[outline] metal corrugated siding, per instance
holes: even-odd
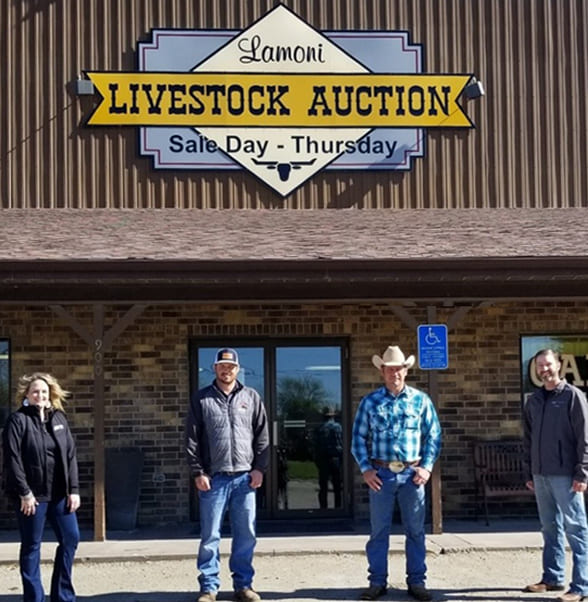
[[[301,209],[330,207],[385,208],[567,207],[588,205],[588,171],[587,112],[588,2],[581,0],[305,0],[283,2],[317,29],[394,29],[410,31],[412,42],[423,43],[426,72],[473,72],[485,83],[486,97],[468,102],[466,110],[477,126],[476,130],[428,132],[426,157],[415,161],[411,172],[321,172],[284,200],[249,173],[153,171],[148,159],[137,156],[137,132],[132,129],[88,129],[81,126],[95,99],[73,95],[73,81],[82,70],[134,70],[136,42],[147,37],[151,28],[244,28],[273,8],[275,1],[247,0],[59,0],[39,2],[8,0],[0,3],[0,80],[2,84],[0,95],[0,207],[215,208],[267,207]]]

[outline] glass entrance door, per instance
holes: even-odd
[[[346,347],[341,343],[328,345],[307,343],[281,345],[272,341],[256,342],[250,345],[245,341],[221,341],[209,340],[191,348],[197,369],[197,378],[193,378],[193,386],[200,388],[210,384],[215,378],[213,364],[216,351],[221,346],[233,347],[238,351],[241,367],[238,377],[240,382],[257,390],[265,403],[270,431],[271,463],[262,488],[258,491],[258,519],[270,519],[303,516],[310,514],[339,516],[347,512],[348,484],[346,476],[349,470],[347,426],[343,373],[345,369],[343,358]],[[195,506],[193,516],[198,515]]]

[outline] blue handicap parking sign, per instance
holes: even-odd
[[[443,324],[424,324],[418,326],[418,355],[419,367],[424,370],[434,370],[447,369],[448,365],[448,349],[447,326]]]

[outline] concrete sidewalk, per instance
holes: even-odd
[[[83,534],[76,556],[76,562],[112,562],[136,560],[166,560],[195,558],[198,544],[197,536],[186,534],[187,529],[170,528],[166,529],[139,530],[128,533],[109,533],[106,542],[90,541],[91,534]],[[480,550],[529,550],[542,548],[542,537],[537,519],[492,521],[488,527],[482,521],[446,521],[443,534],[427,534],[427,546],[430,554],[442,554]],[[274,536],[259,535],[255,555],[303,555],[336,553],[364,554],[367,533],[333,534],[313,534],[303,534]],[[14,564],[18,561],[19,545],[18,532],[0,532],[0,564]],[[390,553],[404,553],[404,538],[396,524],[390,539]],[[42,547],[42,560],[48,561],[53,559],[56,545],[52,539],[52,532],[48,528],[46,541]],[[224,537],[221,543],[221,554],[227,555],[230,548],[230,537]]]

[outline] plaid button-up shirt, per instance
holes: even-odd
[[[441,428],[434,405],[427,394],[406,384],[400,394],[396,397],[385,387],[381,387],[364,397],[361,401],[355,417],[352,433],[351,451],[362,473],[373,468],[372,459],[388,461],[398,460],[408,462],[419,460],[419,465],[430,471],[439,455],[441,447]]]

